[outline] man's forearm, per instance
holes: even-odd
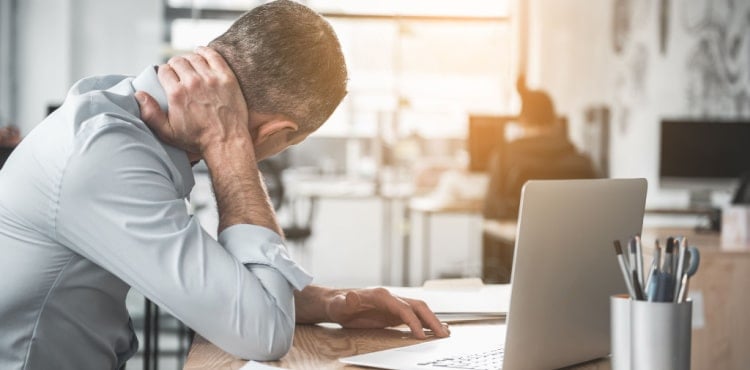
[[[210,172],[217,204],[219,216],[219,233],[230,226],[238,224],[251,224],[266,227],[282,236],[282,232],[277,222],[256,162],[251,139],[247,137],[239,137],[227,142],[209,148],[202,154]]]
[[[311,324],[323,322],[333,322],[327,311],[328,304],[333,297],[343,291],[313,285],[309,285],[302,290],[294,292],[295,300],[296,322],[300,324]]]

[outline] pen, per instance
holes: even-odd
[[[647,278],[646,285],[645,289],[649,297],[650,297],[651,288],[655,274],[659,272],[661,249],[658,240],[656,240],[655,247],[654,255],[653,255],[651,267]]]
[[[628,243],[628,249],[627,247],[629,258],[629,264],[628,264],[630,276],[631,276],[634,288],[637,294],[637,289],[635,286],[640,283],[637,277],[637,264],[635,240],[631,238]]]
[[[637,272],[633,269],[633,282],[635,293],[635,299],[638,300],[643,300],[645,299],[645,295],[641,286],[638,280]]]
[[[625,259],[624,258],[622,248],[619,240],[614,240],[614,246],[616,253],[618,262],[629,293],[632,299],[636,299],[636,293],[631,280],[630,275],[630,270]]]
[[[683,283],[683,274],[686,254],[687,248],[688,250],[687,238],[683,237],[682,239],[681,248],[678,249],[677,253],[677,266],[675,276],[675,284],[673,292],[673,300],[675,303],[679,301],[681,286]]]
[[[673,260],[672,256],[674,247],[674,238],[670,237],[667,240],[664,258],[662,266],[662,270],[664,273],[671,274],[673,266]]]
[[[650,302],[658,301],[661,294],[662,293],[660,289],[663,285],[663,281],[664,275],[663,273],[657,270],[652,277],[647,290],[647,300]]]
[[[636,270],[639,284],[642,289],[645,285],[643,258],[642,248],[640,236],[636,235],[632,242],[634,244],[636,263]]]
[[[670,302],[674,299],[672,298],[673,292],[674,283],[675,279],[673,275],[662,272],[660,272],[658,276],[657,285],[655,288],[655,294],[652,301],[661,302]]]
[[[657,289],[658,292],[656,300],[660,302],[669,302],[673,300],[674,287],[675,281],[673,256],[675,243],[675,239],[672,237],[668,237],[666,246],[664,258],[662,266],[662,279],[660,279],[660,285]]]
[[[643,287],[642,282],[642,260],[639,265],[638,259],[639,255],[637,245],[637,240],[633,237],[629,242],[630,258],[631,262],[629,267],[631,272],[632,280],[633,285],[636,299],[640,300],[644,299]]]
[[[631,238],[629,241],[626,249],[628,257],[628,262],[627,266],[629,267],[629,273],[632,277],[633,270],[634,272],[637,267],[636,264],[636,256],[634,242]],[[633,282],[635,283],[635,279]]]
[[[658,239],[655,241],[657,252],[659,253],[655,254],[656,262],[656,267],[657,271],[660,270],[662,255],[662,248],[660,247],[660,243]]]
[[[678,267],[678,260],[679,254],[682,246],[682,242],[679,238],[674,240],[674,245],[672,261],[673,262],[672,273],[676,274]]]

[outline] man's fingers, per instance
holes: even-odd
[[[387,290],[383,288],[376,288],[373,291],[375,301],[384,303],[387,311],[400,318],[410,329],[415,338],[422,339],[426,338],[421,321],[407,302],[393,295]]]
[[[179,78],[175,72],[169,64],[166,64],[159,66],[157,73],[159,80],[163,87],[167,90],[174,89],[175,85],[179,84]]]
[[[426,338],[425,328],[429,328],[437,337],[446,337],[450,335],[447,325],[441,323],[424,301],[393,296],[386,288],[378,288],[349,291],[335,296],[329,307],[329,312],[334,313],[333,318],[347,327],[384,327],[402,324],[407,325],[415,338],[422,339]]]
[[[211,72],[210,67],[208,63],[204,57],[198,54],[184,54],[184,58],[188,60],[197,73],[204,77],[204,78],[212,75]]]
[[[200,78],[200,77],[190,62],[186,58],[182,56],[170,58],[167,64],[172,67],[172,68],[178,77],[181,83],[185,84],[189,84],[191,81],[195,81]]]
[[[446,337],[450,335],[448,327],[441,322],[427,305],[426,303],[420,300],[403,298],[413,309],[424,325],[431,329],[438,337]]]
[[[141,114],[141,119],[153,130],[161,137],[167,136],[169,134],[168,127],[169,125],[167,115],[166,113],[162,111],[157,101],[148,94],[142,91],[137,91],[135,94],[135,98],[139,105]]]
[[[195,52],[205,58],[209,65],[213,69],[220,70],[224,71],[231,70],[222,56],[218,52],[211,48],[202,46],[200,46],[195,49]]]
[[[424,328],[421,321],[414,312],[406,302],[400,301],[397,309],[398,315],[409,328],[414,336],[419,339],[423,339],[427,337],[424,332]]]

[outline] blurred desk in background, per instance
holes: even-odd
[[[412,182],[399,181],[376,183],[370,180],[354,179],[343,176],[284,176],[287,198],[315,199],[316,214],[311,235],[301,262],[316,276],[316,281],[322,284],[352,286],[391,285],[420,286],[427,279],[443,277],[478,277],[480,273],[481,253],[480,240],[482,200],[447,201],[435,196],[416,197]],[[337,261],[348,261],[343,268]],[[460,217],[438,217],[443,215],[451,215]],[[279,218],[283,220],[284,216],[280,211]]]
[[[405,276],[404,280],[407,285],[415,282],[420,285],[427,280],[441,277],[439,276],[431,276],[432,242],[430,235],[432,231],[431,224],[431,220],[434,215],[449,214],[463,214],[480,216],[484,205],[483,199],[446,202],[437,201],[433,198],[429,197],[422,197],[420,198],[414,198],[409,201],[409,220],[413,220],[412,214],[420,212],[423,216],[421,239],[421,246],[419,250],[407,254],[407,256],[414,256],[421,255],[421,281],[412,279],[409,271],[404,271]],[[406,265],[413,266],[410,262],[412,258],[408,258]],[[470,244],[467,240],[467,245]]]

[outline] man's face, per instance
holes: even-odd
[[[250,112],[249,130],[252,138],[256,161],[260,161],[273,156],[283,151],[289,147],[297,144],[305,140],[309,135],[309,133],[300,133],[296,131],[298,126],[289,120],[277,115],[262,114]],[[190,162],[194,163],[202,159],[200,154],[194,153],[188,153],[188,157]]]

